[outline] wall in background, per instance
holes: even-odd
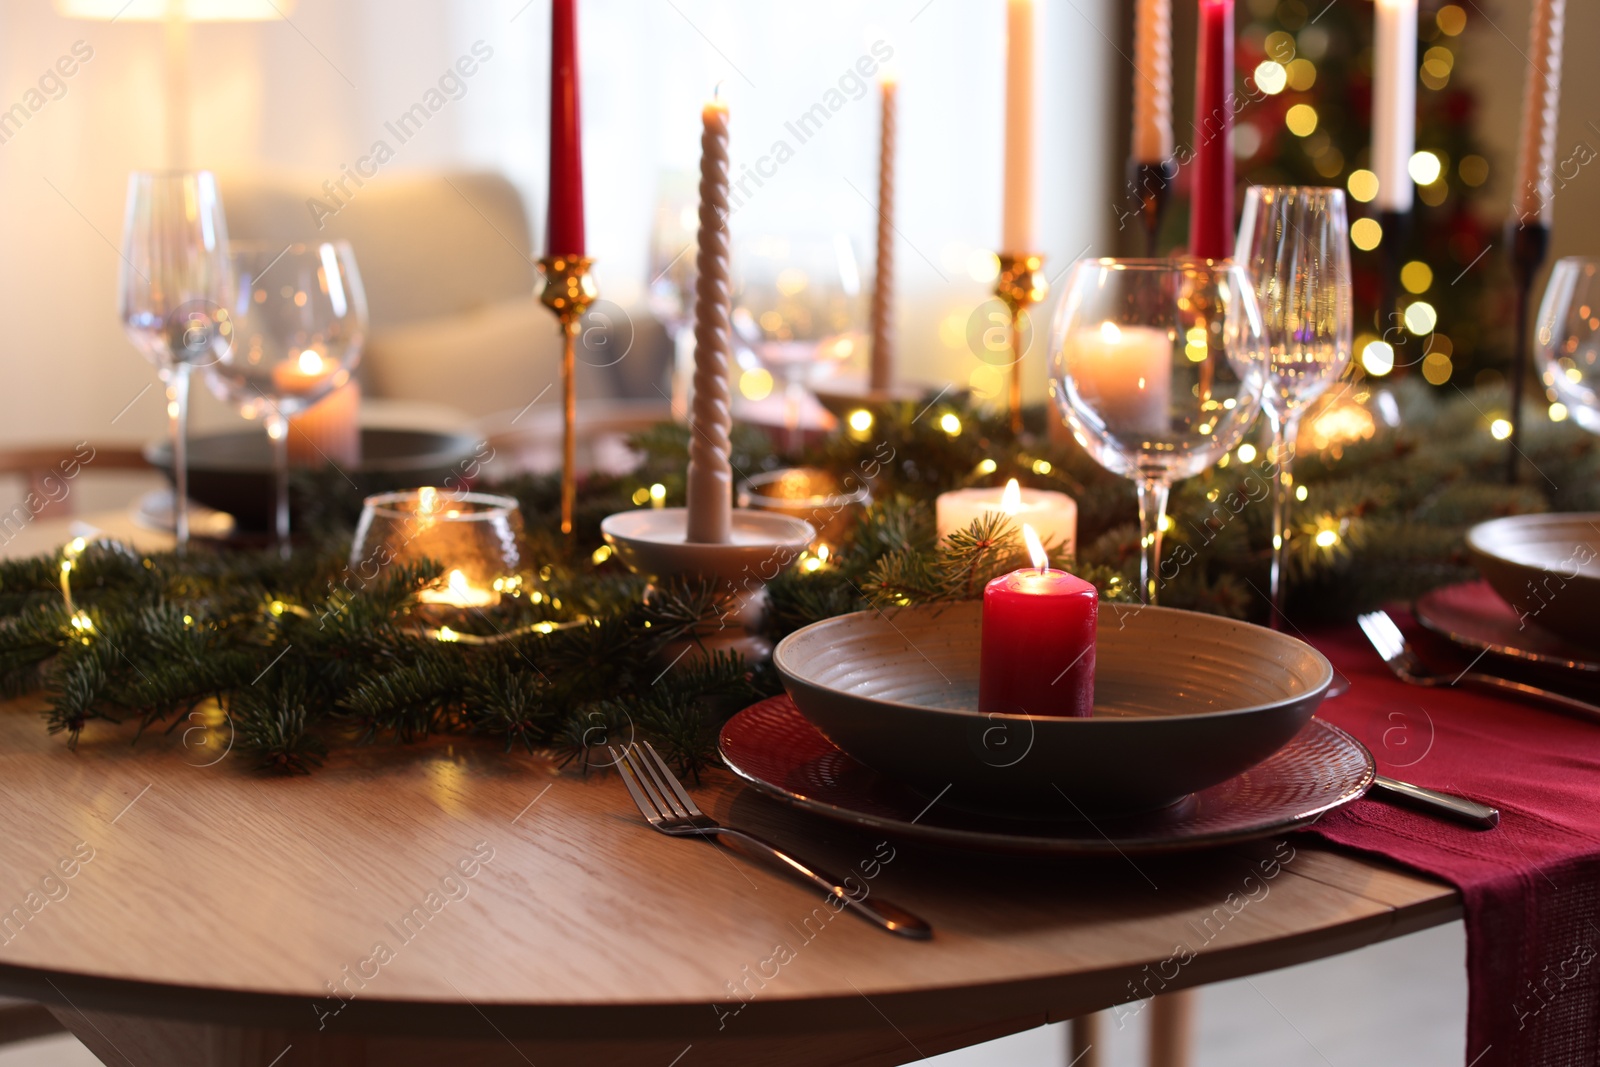
[[[751,5],[724,0],[583,0],[581,18],[589,237],[604,294],[641,315],[651,219],[660,173],[697,165],[699,106],[720,81],[733,113],[735,170],[786,138],[796,151],[735,218],[736,231],[840,229],[868,262],[874,221],[876,90],[859,91],[846,74],[877,40],[889,47],[901,82],[899,248],[901,358],[908,377],[965,385],[978,364],[965,339],[967,318],[990,293],[988,253],[999,239],[1004,5],[938,0]],[[288,23],[194,26],[192,122],[195,163],[219,169],[264,168],[305,176],[307,198],[385,138],[395,153],[380,175],[422,168],[477,166],[503,169],[523,188],[542,232],[547,86],[548,0],[301,0]],[[76,22],[58,17],[47,0],[18,0],[0,9],[0,98],[9,106],[79,40],[94,51],[65,88],[0,147],[0,364],[0,441],[137,440],[163,432],[163,404],[152,372],[124,340],[114,311],[125,175],[161,163],[162,31],[158,25]],[[1043,248],[1054,270],[1103,241],[1109,228],[1113,173],[1102,165],[1123,64],[1106,42],[1117,24],[1111,0],[1079,0],[1044,4],[1040,19],[1040,212]],[[479,40],[494,51],[466,87],[402,145],[385,130]],[[841,85],[847,102],[801,145],[785,126]],[[235,419],[213,403],[197,413],[202,426]],[[1042,369],[1029,390],[1043,395]]]

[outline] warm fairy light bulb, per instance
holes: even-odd
[[[1014,515],[1021,510],[1022,503],[1020,493],[1020,488],[1017,479],[1013,478],[1008,480],[1001,498],[1001,509],[1009,516]]]
[[[1038,535],[1030,524],[1022,523],[1022,529],[1024,540],[1032,562],[1041,571],[1048,570],[1048,556]]]

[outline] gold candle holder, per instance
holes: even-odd
[[[1013,358],[1009,395],[1010,423],[1014,434],[1022,431],[1022,389],[1021,368],[1026,346],[1021,327],[1021,319],[1027,308],[1042,301],[1048,292],[1048,282],[1043,272],[1043,254],[1000,252],[998,256],[1000,270],[994,293],[1009,309]]]
[[[583,315],[598,296],[598,289],[591,273],[592,257],[558,255],[542,257],[538,262],[546,281],[539,297],[541,303],[555,314],[562,328],[563,348],[561,368],[563,415],[563,456],[561,526],[564,535],[573,532],[576,486],[575,349]]]

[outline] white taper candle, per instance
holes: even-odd
[[[1007,0],[1007,58],[1002,252],[1022,254],[1036,251],[1034,227],[1034,0]]]
[[[1554,175],[1561,75],[1562,38],[1564,29],[1565,0],[1537,0],[1532,17],[1527,58],[1528,66],[1513,201],[1513,211],[1521,223],[1541,222],[1548,227],[1553,217]]]
[[[1374,42],[1371,153],[1372,169],[1380,184],[1374,203],[1379,210],[1405,212],[1412,208],[1413,184],[1408,167],[1415,148],[1416,86],[1418,78],[1417,51],[1418,0],[1377,0]]]
[[[881,84],[880,166],[879,172],[875,278],[871,307],[870,387],[874,390],[885,390],[892,384],[893,375],[894,165],[896,138],[896,109],[897,87],[893,77],[885,77]]]
[[[1174,151],[1172,121],[1171,0],[1138,0],[1134,25],[1133,125],[1131,147],[1132,158],[1139,163],[1161,163],[1171,157]]]
[[[715,99],[703,108],[703,120],[695,315],[695,355],[694,395],[689,422],[690,435],[686,493],[688,543],[726,543],[731,539],[732,473],[729,459],[731,422],[730,372],[731,358],[731,292],[729,275],[728,190],[729,165],[727,108]]]

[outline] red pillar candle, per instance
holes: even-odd
[[[580,131],[576,18],[576,0],[552,0],[552,19],[548,218],[546,251],[549,256],[583,256],[585,252],[581,135]]]
[[[1199,0],[1199,24],[1196,81],[1194,175],[1191,188],[1190,254],[1200,258],[1222,259],[1232,255],[1233,243],[1234,160],[1231,135],[1233,123],[1234,0]]]
[[[1099,594],[1093,585],[1065,571],[1050,569],[1044,551],[1030,526],[1022,527],[1036,565],[994,579],[985,586],[982,617],[978,708],[980,712],[1088,718],[1094,703],[1095,643]]]

